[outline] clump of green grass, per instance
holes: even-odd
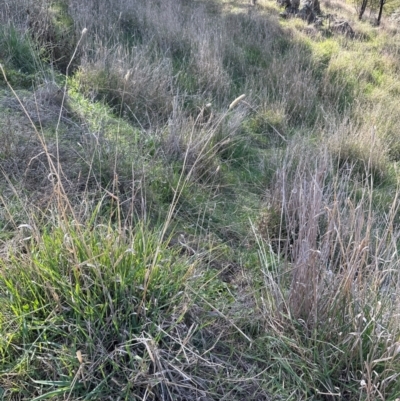
[[[27,10],[29,31],[36,43],[40,46],[42,58],[49,62],[59,70],[65,74],[68,66],[70,63],[78,41],[77,33],[74,26],[74,22],[68,10],[68,2],[62,0],[57,1],[33,3]],[[72,60],[75,67],[77,60]]]
[[[7,23],[2,25],[0,29],[0,61],[4,66],[7,72],[7,79],[16,87],[30,88],[37,79],[38,71],[40,71],[41,62],[40,61],[40,53],[33,41],[28,35],[21,32],[11,23]],[[0,74],[0,83],[5,84],[4,78],[3,74]]]
[[[254,142],[259,146],[266,149],[273,147],[275,145],[283,144],[287,141],[288,131],[288,122],[287,116],[285,113],[284,107],[279,104],[272,104],[268,103],[263,105],[258,109],[253,111],[243,124],[243,128],[247,135],[251,137]]]
[[[142,226],[137,226],[133,231],[119,232],[110,226],[96,225],[81,226],[75,223],[66,223],[63,228],[52,228],[26,243],[28,259],[21,254],[10,255],[1,265],[1,330],[4,335],[1,347],[3,372],[1,381],[3,386],[9,380],[12,384],[8,393],[32,398],[46,394],[68,394],[76,396],[84,391],[94,399],[102,393],[102,398],[119,388],[119,383],[142,372],[146,365],[155,374],[159,367],[150,368],[152,353],[158,340],[153,340],[146,346],[145,333],[148,338],[161,336],[156,325],[163,325],[173,314],[185,295],[184,289],[193,272],[193,267],[174,251],[161,244],[157,235]],[[132,388],[128,385],[122,393],[129,394]],[[143,392],[136,383],[136,394]],[[37,377],[33,383],[27,379],[31,376]],[[15,360],[20,360],[17,374]],[[77,352],[81,353],[82,359],[76,357]]]
[[[384,140],[379,137],[373,128],[369,130],[366,128],[344,127],[342,135],[330,139],[331,152],[336,157],[338,168],[342,171],[350,171],[355,180],[372,179],[376,187],[377,187],[389,180],[390,182],[390,172],[387,146]]]

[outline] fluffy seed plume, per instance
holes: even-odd
[[[80,364],[84,363],[83,362],[83,359],[82,354],[80,350],[77,350],[76,353],[77,358]]]
[[[234,100],[229,106],[229,110],[233,109],[238,103],[246,97],[246,96],[247,95],[243,94],[241,95]]]
[[[124,80],[127,81],[128,81],[131,75],[131,72],[133,71],[129,70],[128,70],[124,77]]]

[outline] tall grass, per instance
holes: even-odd
[[[311,39],[301,21],[279,23],[263,1],[250,13],[238,3],[236,13],[225,12],[218,1],[148,0],[38,2],[19,0],[0,10],[3,71],[0,126],[0,203],[0,254],[0,398],[86,400],[131,399],[206,399],[364,400],[395,399],[399,393],[398,257],[398,192],[395,103],[398,44],[363,27],[362,41],[336,38],[325,28]],[[68,74],[48,48],[61,49],[58,35],[65,27],[72,31],[63,59],[68,61]],[[35,35],[22,8],[33,11],[30,17],[42,35]],[[368,64],[350,59],[364,53],[370,57]]]
[[[370,173],[364,183],[355,184],[352,166],[338,170],[326,150],[312,149],[313,159],[296,159],[300,155],[310,154],[310,150],[296,147],[289,155],[277,176],[276,186],[269,204],[280,215],[279,228],[275,231],[264,231],[266,242],[274,246],[269,249],[282,257],[272,265],[266,249],[262,256],[264,286],[261,291],[264,301],[262,305],[263,313],[267,320],[268,329],[280,336],[296,336],[298,356],[304,361],[299,379],[306,395],[329,396],[335,399],[360,396],[370,400],[398,392],[398,328],[397,289],[399,284],[397,248],[398,240],[397,224],[399,203],[397,190],[393,195],[392,204],[386,213],[377,212],[373,205],[374,189],[373,177]],[[314,377],[310,390],[306,390],[310,383],[308,376]],[[301,354],[303,347],[311,352]]]

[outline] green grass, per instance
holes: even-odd
[[[74,376],[79,365],[75,352],[81,350],[86,360],[99,359],[97,378],[85,388],[88,392],[99,394],[110,390],[111,378],[117,379],[129,367],[122,360],[102,359],[101,354],[113,353],[115,349],[120,347],[132,355],[132,369],[143,357],[143,349],[134,343],[146,327],[149,335],[157,335],[156,326],[174,311],[174,305],[178,305],[183,296],[186,283],[191,278],[193,267],[175,252],[161,245],[158,236],[139,226],[135,233],[131,232],[127,239],[110,227],[103,226],[83,227],[68,224],[68,232],[61,229],[41,234],[39,243],[26,243],[32,259],[25,261],[16,255],[11,255],[7,270],[7,277],[2,277],[0,286],[4,291],[2,298],[2,313],[7,315],[7,321],[2,321],[3,343],[1,349],[2,365],[5,370],[16,367],[14,360],[19,360],[20,367],[18,376],[13,378],[14,392],[24,388],[28,395],[42,395],[47,387],[43,385],[46,380],[51,391],[63,381],[61,393],[79,393],[84,388],[82,384],[75,387]],[[51,380],[43,374],[40,355],[47,355],[53,371]],[[36,376],[36,385],[26,378]],[[142,356],[134,357],[137,351]]]
[[[32,74],[38,70],[38,61],[33,42],[28,36],[20,34],[14,26],[10,25],[8,26],[2,26],[0,34],[0,41],[2,48],[1,58],[10,65],[24,74]]]
[[[388,25],[376,30],[366,21],[351,21],[357,36],[351,40],[324,27],[315,28],[298,19],[279,20],[278,7],[265,0],[250,8],[246,2],[126,0],[110,5],[109,0],[89,1],[84,6],[73,3],[20,0],[0,11],[0,58],[6,77],[0,76],[0,271],[0,399],[43,400],[171,400],[175,399],[240,400],[397,400],[399,392],[398,247],[400,237],[398,229],[399,88],[398,31]],[[345,3],[335,11],[348,18],[352,15]],[[31,8],[29,23],[20,10]],[[71,60],[68,78],[64,75]]]

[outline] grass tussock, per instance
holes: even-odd
[[[36,392],[34,383],[30,383],[28,378],[44,369],[53,371],[54,386],[61,386],[56,382],[65,381],[59,394],[74,393],[80,388],[93,395],[115,391],[120,387],[119,381],[126,382],[130,371],[138,364],[150,364],[155,351],[152,336],[163,335],[158,324],[164,325],[167,314],[172,316],[179,297],[184,297],[184,283],[191,278],[193,267],[186,265],[176,253],[167,249],[161,250],[156,234],[146,233],[145,228],[137,228],[137,232],[126,233],[129,239],[109,227],[99,225],[91,228],[73,225],[42,234],[38,243],[34,231],[31,240],[25,238],[27,251],[32,256],[25,259],[17,255],[11,255],[6,267],[7,279],[2,277],[1,287],[9,296],[2,301],[2,313],[9,316],[8,320],[2,322],[2,329],[5,334],[3,348],[8,342],[13,344],[3,361],[4,366],[9,366],[16,357],[24,371],[19,380],[13,383],[14,391],[10,389],[10,394],[21,391],[31,398],[42,394]],[[21,345],[31,343],[30,349],[22,352]],[[162,367],[154,365],[154,375]],[[128,385],[124,391],[128,395],[132,389]],[[137,397],[141,393],[136,382]],[[35,363],[28,363],[34,354]],[[143,395],[147,386],[144,380]],[[158,315],[163,318],[157,324]],[[144,335],[146,325],[149,333]],[[43,330],[48,324],[49,330]],[[108,286],[113,281],[113,287]],[[77,374],[79,369],[79,383]]]
[[[399,242],[398,141],[398,31],[387,22],[378,30],[365,21],[354,22],[354,39],[333,32],[329,26],[312,27],[299,19],[278,20],[278,7],[265,0],[252,7],[244,1],[125,0],[76,2],[17,0],[0,9],[0,194],[0,398],[27,400],[189,400],[396,400],[399,393],[399,281],[397,247]],[[350,19],[353,11],[345,3],[333,2],[321,5]]]
[[[93,101],[104,100],[109,106],[114,108],[116,113],[120,113],[141,125],[149,125],[159,120],[160,124],[165,123],[171,111],[172,66],[168,59],[156,58],[153,63],[149,63],[149,55],[144,52],[136,52],[132,55],[124,52],[123,48],[118,48],[110,53],[99,52],[95,57],[94,61],[90,62],[83,61],[75,77],[79,91]]]
[[[314,149],[314,162],[289,157],[277,175],[275,190],[271,196],[269,208],[269,219],[265,218],[259,225],[259,231],[270,246],[269,250],[282,256],[282,260],[268,258],[268,247],[262,255],[264,278],[261,298],[269,300],[262,303],[263,315],[271,314],[269,328],[281,336],[296,336],[296,342],[306,349],[311,349],[315,357],[307,358],[303,355],[301,385],[305,392],[309,383],[305,376],[314,376],[314,383],[320,383],[307,394],[320,394],[325,387],[325,394],[333,397],[346,396],[351,398],[361,393],[369,400],[398,391],[398,377],[396,373],[398,361],[398,313],[392,297],[398,289],[397,251],[398,235],[396,228],[398,212],[397,192],[387,213],[382,215],[373,210],[373,179],[361,186],[354,186],[352,168],[332,177],[332,160],[327,152]],[[272,226],[274,209],[276,214],[274,231],[266,229],[265,224]],[[295,149],[303,155],[309,151]]]

